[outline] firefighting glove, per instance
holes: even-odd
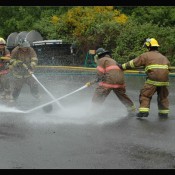
[[[29,67],[24,63],[23,62],[23,67],[30,73],[28,74],[32,74],[33,73],[30,67]]]
[[[102,81],[102,76],[99,76],[97,73],[95,80],[90,82],[87,82],[86,85],[87,87],[91,86],[96,83],[100,81]]]
[[[31,62],[30,65],[31,69],[34,69],[36,65],[36,63],[35,62]]]
[[[85,85],[88,87],[92,85],[91,82],[87,82]]]
[[[117,66],[122,70],[124,70],[122,66],[122,64],[117,63]]]
[[[28,66],[24,63],[22,64],[25,69],[28,70],[29,70]]]
[[[87,87],[91,86],[97,82],[95,79],[94,81],[90,82],[88,82],[85,84]]]

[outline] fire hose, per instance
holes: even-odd
[[[52,99],[53,100],[55,100],[55,98],[43,85],[42,83],[41,85],[41,83],[34,74],[27,66],[27,65],[23,63],[24,68],[27,70],[38,83],[44,90]],[[55,101],[55,102],[59,108],[63,109],[63,106],[57,101]],[[51,105],[50,108],[51,110]]]

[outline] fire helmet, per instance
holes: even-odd
[[[29,47],[30,47],[30,43],[25,39],[20,39],[18,43],[18,45],[20,48]]]
[[[159,45],[157,40],[154,38],[147,38],[145,44],[144,42],[144,46],[149,47],[158,47],[161,45]]]
[[[6,45],[6,41],[2,38],[0,38],[0,45]]]
[[[111,53],[103,48],[98,48],[96,51],[96,56],[98,56],[98,57],[102,55],[103,54],[107,54]]]

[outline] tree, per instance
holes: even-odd
[[[154,38],[159,41],[160,46],[159,51],[169,58],[170,61],[172,65],[175,63],[175,57],[174,55],[175,51],[174,44],[175,46],[175,41],[174,37],[175,29],[174,27],[161,27],[157,24],[148,23],[140,24],[139,24],[137,20],[130,19],[127,23],[123,26],[122,31],[116,39],[116,47],[113,51],[113,56],[118,62],[123,63],[135,58],[136,57],[147,50],[146,49],[142,47],[146,38]]]
[[[172,6],[141,6],[136,8],[132,11],[132,15],[131,16],[135,19],[141,24],[144,24],[146,22],[151,22],[153,24],[157,24],[159,26],[165,26],[163,27],[169,26],[173,27],[175,24],[175,8]]]
[[[40,17],[41,9],[41,8],[36,6],[32,7],[18,6],[7,6],[9,7],[2,6],[4,7],[0,7],[0,18],[1,22],[0,35],[5,38],[7,38],[8,35],[13,32],[26,31],[32,30],[33,28],[33,24],[38,18],[39,15]]]
[[[114,31],[118,29],[118,27],[127,21],[127,16],[123,14],[122,14],[117,10],[112,7],[114,6],[92,6],[94,7],[86,6],[82,6],[80,7],[76,7],[68,10],[68,12],[60,16],[58,16],[58,21],[56,25],[57,35],[60,38],[62,38],[68,41],[72,42],[76,41],[76,42],[83,54],[82,57],[84,57],[88,50],[93,49],[95,49],[100,46],[104,46],[108,47],[108,41],[113,39],[114,35],[117,35],[117,32]]]

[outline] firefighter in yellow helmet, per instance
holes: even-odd
[[[103,103],[108,95],[109,95],[112,90],[121,102],[123,104],[126,106],[128,112],[128,116],[133,116],[133,115],[135,112],[135,106],[131,99],[130,99],[126,93],[126,89],[125,85],[124,74],[122,70],[117,66],[117,62],[113,59],[111,58],[110,54],[111,53],[103,48],[100,48],[96,50],[96,54],[94,58],[94,59],[97,64],[97,72],[96,76],[97,76],[95,80],[91,82],[86,83],[87,86],[89,86],[95,83],[99,82],[92,99],[92,101],[95,106]]]
[[[33,73],[38,62],[38,59],[35,51],[31,46],[30,48],[30,44],[27,40],[23,39],[20,39],[17,46],[12,50],[11,55],[12,60],[10,61],[12,71],[13,79],[14,83],[13,84],[12,96],[14,100],[15,101],[16,101],[20,94],[22,88],[24,84],[26,84],[30,87],[30,91],[34,98],[39,99],[40,97],[38,89],[38,85],[36,81],[32,76],[32,72]]]
[[[10,85],[9,68],[9,63],[11,58],[10,57],[10,52],[6,47],[6,41],[2,38],[0,38],[0,81],[2,88],[3,91],[0,97],[1,99],[6,100],[10,100],[11,98],[11,89]]]
[[[129,61],[129,62],[122,64],[121,67],[123,70],[132,68],[136,68],[142,66],[145,68],[145,72],[147,76],[145,83],[143,87],[140,91],[139,100],[140,103],[139,112],[136,117],[148,117],[150,109],[150,103],[153,95],[157,92],[158,114],[159,118],[166,118],[168,117],[169,109],[169,102],[168,98],[169,92],[167,87],[169,86],[169,69],[170,63],[168,59],[158,51],[158,47],[159,47],[158,41],[154,38],[147,38],[145,42],[144,41],[144,46],[149,50],[134,59]]]

